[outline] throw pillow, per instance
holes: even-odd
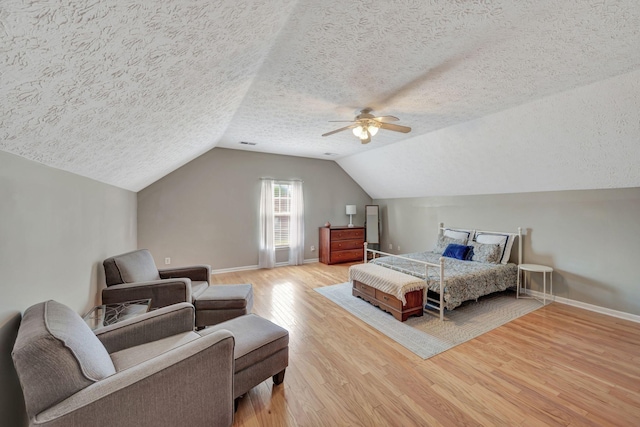
[[[502,254],[501,250],[501,246],[498,244],[486,244],[478,242],[473,242],[471,248],[472,255],[471,260],[474,261],[488,263],[499,263]]]
[[[455,244],[449,244],[442,254],[445,257],[453,258],[461,260],[465,260],[470,247],[465,245]]]

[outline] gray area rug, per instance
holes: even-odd
[[[314,290],[424,359],[431,357],[498,327],[510,321],[542,307],[542,303],[532,299],[515,299],[515,291],[506,291],[483,297],[477,301],[469,301],[451,311],[445,311],[445,319],[442,323],[438,317],[426,313],[421,317],[411,317],[405,322],[398,321],[390,314],[383,311],[359,298],[352,296],[350,282],[318,288]]]

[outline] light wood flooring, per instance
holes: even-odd
[[[423,360],[317,293],[312,289],[347,281],[349,264],[332,266],[317,264],[213,275],[214,283],[252,283],[254,287],[254,312],[288,329],[290,333],[290,359],[283,385],[274,386],[270,378],[252,390],[241,400],[233,426],[546,426],[640,426],[640,324],[622,320],[557,303],[551,304],[470,341],[429,359]]]

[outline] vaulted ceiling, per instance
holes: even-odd
[[[438,190],[397,192],[408,180],[425,179],[424,175],[402,177],[402,169],[365,168],[369,164],[382,165],[392,152],[405,154],[396,161],[412,161],[418,151],[409,147],[432,140],[438,132],[618,76],[640,70],[640,4],[635,0],[456,0],[358,0],[251,0],[150,0],[135,3],[128,0],[37,1],[3,0],[0,6],[0,150],[136,192],[213,147],[220,147],[335,160],[374,197],[465,193],[458,185],[448,189],[445,179]],[[382,130],[365,146],[348,131],[325,137],[320,135],[343,125],[329,120],[349,120],[367,106],[380,115],[394,115],[413,129],[409,135]],[[387,174],[394,186],[380,190],[366,187],[371,178]],[[511,159],[523,158],[528,152],[514,143]],[[510,190],[484,187],[470,190],[469,194]],[[434,163],[431,170],[440,175],[444,172]],[[630,185],[636,185],[637,173],[630,178]]]

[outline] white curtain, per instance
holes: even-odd
[[[292,194],[290,212],[289,249],[289,265],[301,265],[304,261],[304,206],[302,182],[298,181],[291,182]]]
[[[259,229],[260,237],[259,260],[259,268],[273,268],[275,264],[274,224],[273,205],[273,188],[274,180],[263,179],[261,187],[260,212],[260,224]]]

